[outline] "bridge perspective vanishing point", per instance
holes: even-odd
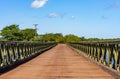
[[[88,42],[70,43],[64,44],[50,43],[30,42],[0,42],[0,79],[120,79],[120,42]]]

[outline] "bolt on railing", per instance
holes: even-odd
[[[85,54],[86,55],[92,59],[109,67],[114,69],[118,71],[120,71],[120,42],[82,42],[78,43],[70,43],[70,45],[84,52]]]

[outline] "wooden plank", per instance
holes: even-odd
[[[88,61],[71,49],[66,45],[64,44],[60,44],[58,45],[52,49],[40,55],[34,59],[22,65],[21,65],[15,69],[2,75],[0,75],[0,79],[114,79],[114,77],[100,68],[100,67],[94,64],[89,61]]]

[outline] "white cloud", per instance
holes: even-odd
[[[46,4],[48,0],[34,0],[31,5],[32,8],[41,8],[42,7]]]
[[[50,13],[49,15],[48,13],[48,18],[55,18],[61,16],[59,14],[55,13]]]

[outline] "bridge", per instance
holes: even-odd
[[[1,42],[0,45],[0,79],[120,79],[120,42],[86,42],[76,43],[60,44],[52,43],[26,42]]]

